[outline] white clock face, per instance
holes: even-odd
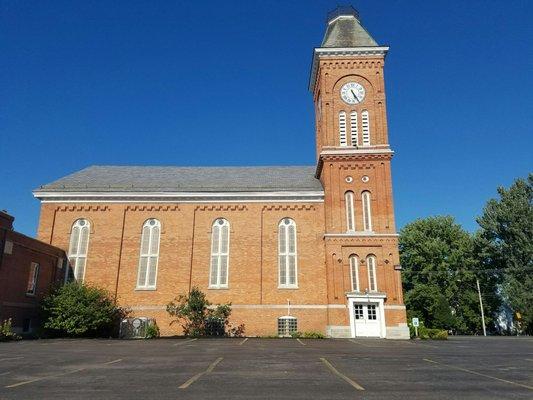
[[[341,87],[340,94],[343,101],[348,104],[358,104],[362,102],[365,96],[365,90],[363,86],[358,83],[354,82],[348,82]]]

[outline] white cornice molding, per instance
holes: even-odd
[[[355,147],[349,148],[344,148],[338,147],[333,149],[323,150],[320,153],[320,155],[346,155],[355,154],[359,155],[363,154],[394,154],[394,150],[382,148],[363,147],[353,148]]]
[[[314,48],[313,54],[309,84],[309,89],[313,94],[316,81],[316,77],[318,69],[318,62],[320,58],[328,57],[351,56],[366,57],[385,56],[390,48],[387,46],[370,46],[366,47],[340,48]]]
[[[146,202],[169,203],[224,203],[277,202],[324,202],[324,191],[263,192],[154,192],[102,192],[94,191],[80,192],[58,191],[43,191],[33,191],[34,197],[45,203],[89,203]]]
[[[355,237],[399,237],[399,234],[395,233],[378,233],[366,231],[356,231],[358,232],[340,233],[325,233],[324,236],[325,238],[332,237],[348,238]]]

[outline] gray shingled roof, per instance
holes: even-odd
[[[375,41],[361,24],[359,20],[354,15],[342,15],[329,23],[322,43],[321,47],[326,48],[344,48],[378,46],[377,42]]]
[[[152,191],[163,192],[234,192],[273,191],[322,191],[323,188],[319,180],[314,177],[315,171],[315,166],[298,166],[248,167],[160,167],[138,166],[92,166],[40,187],[34,192],[84,192],[88,191],[111,192],[148,192]]]

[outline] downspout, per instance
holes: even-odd
[[[122,228],[120,245],[119,250],[119,255],[117,271],[114,300],[115,304],[117,302],[118,292],[119,279],[121,266],[121,261],[123,248],[123,244],[125,227],[125,222],[126,214],[128,207],[129,206],[125,206],[124,208],[123,215]]]

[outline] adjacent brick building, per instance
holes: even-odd
[[[13,230],[14,217],[1,210],[0,213],[0,322],[11,318],[14,331],[21,333],[31,333],[39,324],[39,302],[54,283],[63,281],[65,275],[66,255],[62,249],[24,235]]]
[[[165,305],[175,296],[197,285],[213,303],[229,302],[233,304],[233,322],[246,324],[247,335],[283,334],[291,330],[323,332],[334,337],[369,336],[408,338],[400,275],[397,234],[395,229],[390,164],[393,153],[388,142],[383,69],[387,47],[379,46],[362,26],[354,9],[339,9],[330,15],[322,46],[314,50],[309,87],[316,106],[316,165],[303,167],[188,168],[180,167],[126,167],[100,166],[90,167],[37,189],[34,194],[42,203],[38,238],[67,251],[76,279],[98,284],[113,292],[120,304],[130,306],[137,316],[155,317],[164,334],[177,333],[176,327],[169,328]]]

